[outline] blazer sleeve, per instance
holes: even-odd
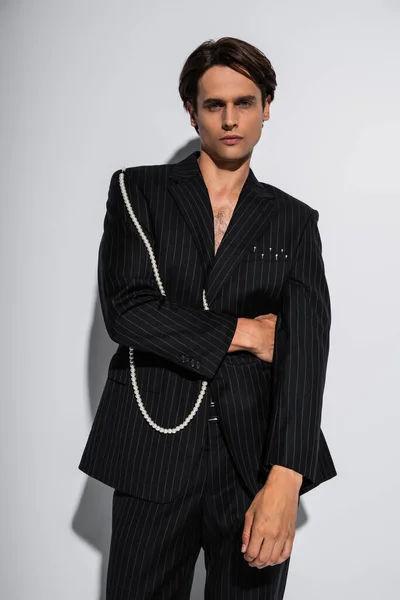
[[[232,341],[238,321],[237,316],[200,309],[190,308],[170,301],[160,291],[155,278],[148,251],[128,213],[120,188],[118,169],[111,177],[98,259],[98,282],[101,307],[106,329],[112,340],[119,344],[130,346],[137,350],[155,353],[207,378],[213,378]],[[151,216],[146,199],[136,183],[130,169],[125,171],[125,184],[131,205],[153,249],[155,245]]]
[[[315,482],[317,467],[323,395],[328,357],[331,320],[331,309],[329,292],[325,274],[321,240],[317,224],[319,217],[318,211],[313,210],[307,221],[294,254],[291,270],[284,285],[282,310],[277,322],[276,339],[273,362],[274,366],[271,423],[266,442],[265,467],[268,473],[273,464],[278,464],[294,470],[302,474],[303,478],[300,494],[309,489]],[[278,331],[278,320],[281,324]]]

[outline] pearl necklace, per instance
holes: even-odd
[[[131,381],[135,397],[141,413],[150,426],[161,433],[168,434],[174,434],[186,427],[196,414],[199,408],[206,391],[208,381],[202,381],[201,389],[196,402],[192,410],[183,422],[179,425],[173,428],[165,428],[158,425],[153,421],[147,412],[142,401],[139,390],[134,362],[134,349],[129,346],[129,357]],[[159,273],[153,250],[131,206],[124,182],[124,167],[119,175],[119,181],[122,194],[127,210],[143,241],[149,253],[155,277],[162,295],[166,295]],[[205,310],[209,310],[204,289],[203,290],[203,305]]]

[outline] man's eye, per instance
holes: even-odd
[[[215,108],[222,106],[222,103],[220,103],[216,102],[209,105],[208,108],[212,110]],[[246,107],[251,106],[251,102],[249,101],[241,101],[237,103],[240,105],[245,105]]]

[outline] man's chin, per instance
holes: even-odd
[[[210,155],[216,162],[223,162],[235,164],[235,163],[242,164],[249,159],[251,155],[251,151],[247,148],[246,149],[235,146],[228,147],[222,144],[223,148],[219,145],[213,149]]]

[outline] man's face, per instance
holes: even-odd
[[[197,99],[198,109],[197,116],[193,111],[189,102],[192,126],[197,123],[202,146],[210,156],[217,160],[239,161],[246,160],[251,154],[254,147],[260,139],[263,120],[269,119],[269,95],[263,111],[261,100],[261,92],[257,85],[245,76],[226,66],[213,66],[207,70],[198,82],[198,94]],[[242,137],[234,142],[220,139],[227,135],[236,135]]]

